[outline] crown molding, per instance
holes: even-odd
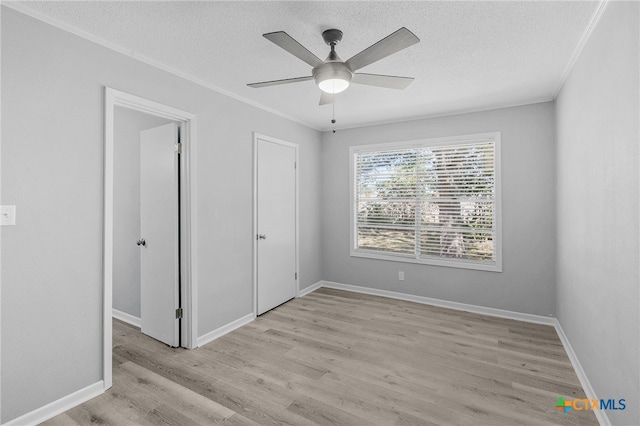
[[[351,126],[323,127],[319,129],[322,133],[329,133],[333,130],[349,130],[386,125],[408,123],[417,121],[434,119],[438,118],[477,113],[488,112],[502,109],[519,107],[554,101],[555,98],[548,96],[528,99],[522,101],[497,103],[484,106],[466,108],[452,109],[437,113],[429,113],[403,118],[394,119],[363,123]]]
[[[568,63],[564,70],[553,94],[552,98],[555,100],[559,94],[563,86],[574,67],[584,48],[590,37],[594,31],[604,12],[610,1],[611,0],[600,0],[588,25],[581,37]]]

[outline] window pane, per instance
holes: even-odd
[[[481,143],[453,146],[423,147],[419,173],[422,198],[419,205],[421,226],[419,238],[420,256],[433,256],[445,258],[476,260],[494,260],[494,250],[492,234],[494,218],[494,148],[492,143]]]

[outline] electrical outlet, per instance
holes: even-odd
[[[0,207],[0,226],[15,226],[15,217],[16,205],[4,205]]]
[[[399,271],[398,276],[399,281],[403,281],[405,279],[404,272],[405,271]]]

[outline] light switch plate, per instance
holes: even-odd
[[[0,226],[15,226],[15,219],[16,205],[2,205],[0,208]]]

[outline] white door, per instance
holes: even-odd
[[[261,314],[295,297],[297,279],[296,260],[296,147],[279,143],[258,138],[257,143],[257,270],[257,315]]]
[[[140,197],[141,225],[141,232],[139,244],[141,251],[141,329],[143,333],[174,347],[179,346],[179,322],[176,318],[176,310],[178,306],[179,274],[178,251],[179,244],[178,197],[178,155],[174,147],[178,141],[178,127],[175,122],[159,127],[143,131],[140,138],[141,152],[141,193]]]

